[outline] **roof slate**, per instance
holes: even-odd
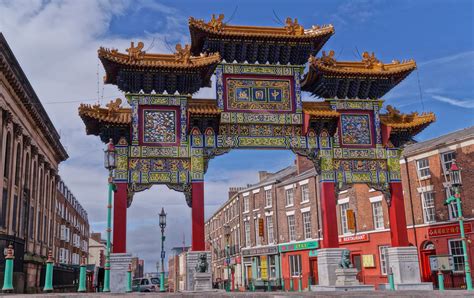
[[[409,145],[404,148],[403,155],[406,156],[410,156],[421,152],[428,151],[435,149],[435,148],[445,146],[457,142],[469,139],[474,138],[474,126],[472,126],[459,130],[425,141]]]

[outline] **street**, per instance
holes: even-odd
[[[291,292],[273,292],[269,293],[265,292],[231,292],[231,293],[220,291],[208,292],[169,293],[152,293],[110,294],[100,293],[79,294],[67,293],[63,294],[59,293],[51,294],[27,295],[19,295],[14,297],[52,297],[56,298],[61,297],[96,297],[115,296],[138,297],[149,296],[172,297],[204,297],[202,296],[222,297],[285,297],[289,296],[294,297],[367,297],[425,297],[474,297],[474,294],[464,290],[449,290],[444,292],[436,291],[394,291],[396,292],[388,291],[352,292],[329,292],[325,293],[321,292],[303,292],[299,293]]]

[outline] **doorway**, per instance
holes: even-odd
[[[353,254],[352,257],[352,261],[354,268],[356,268],[358,272],[357,274],[357,278],[359,282],[363,283],[363,270],[361,256],[360,254]]]
[[[436,255],[436,250],[434,245],[431,241],[427,241],[423,243],[422,242],[421,251],[420,249],[421,267],[422,281],[425,282],[433,282],[435,281],[433,277],[430,265],[430,256],[435,255]]]
[[[319,284],[318,275],[318,262],[317,258],[310,258],[310,269],[311,281],[311,285],[317,285]]]
[[[252,266],[246,266],[246,286],[249,288],[252,281]]]

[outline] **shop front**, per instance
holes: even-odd
[[[244,276],[245,286],[248,290],[252,284],[256,289],[267,289],[274,290],[280,287],[280,260],[278,254],[278,246],[264,246],[256,248],[244,249],[243,248],[242,253],[244,269]]]
[[[416,229],[417,237],[424,240],[418,242],[420,255],[419,255],[421,274],[423,281],[433,282],[434,286],[438,288],[438,283],[437,272],[433,271],[430,264],[430,258],[441,255],[452,256],[453,268],[443,271],[445,283],[445,288],[466,288],[464,268],[464,261],[461,236],[460,235],[460,228],[457,222],[447,224],[435,225]],[[466,235],[467,245],[467,253],[469,261],[472,267],[473,260],[474,248],[471,246],[474,241],[474,233],[472,225],[472,221],[464,222],[464,230]]]
[[[281,260],[282,288],[289,291],[296,290],[294,291],[307,289],[311,284],[317,284],[318,279],[317,264],[317,250],[319,247],[318,241],[308,241],[288,243],[279,245],[279,249]]]
[[[230,281],[231,289],[234,290],[238,290],[243,284],[242,277],[241,256],[235,256],[237,257],[232,257],[224,259],[224,262],[222,267],[223,269],[223,274],[225,283],[229,282],[229,274],[230,276]]]

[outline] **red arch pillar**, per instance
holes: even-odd
[[[192,245],[192,251],[205,251],[205,239],[204,216],[204,184],[203,180],[198,182],[192,182]]]
[[[391,200],[391,204],[389,208],[390,233],[391,237],[391,241],[392,247],[400,247],[409,245],[406,220],[403,192],[402,183],[400,182],[390,182]]]
[[[334,182],[320,182],[321,209],[322,223],[323,238],[322,243],[322,248],[338,248],[339,246],[338,238],[337,217],[336,201],[335,186]]]
[[[115,183],[116,187],[116,190],[114,194],[113,219],[113,242],[112,253],[126,253],[126,237],[127,229],[126,231],[127,209],[127,193],[128,195],[127,183]]]

